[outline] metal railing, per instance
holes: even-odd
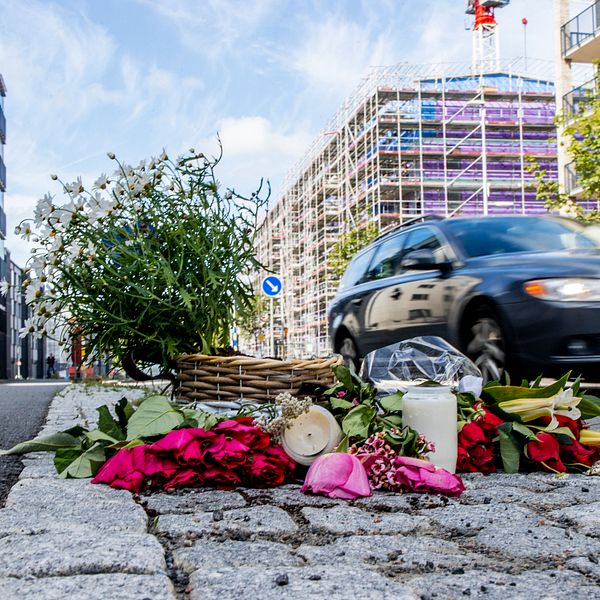
[[[563,57],[573,48],[581,45],[591,37],[597,34],[600,28],[600,0],[596,0],[593,4],[584,10],[575,17],[563,25],[561,29],[561,33],[562,51]]]
[[[598,96],[598,80],[595,78],[575,88],[563,96],[563,109],[565,116],[570,117],[575,116],[584,111],[589,103]]]

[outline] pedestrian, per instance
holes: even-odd
[[[55,373],[55,358],[53,354],[54,353],[50,353],[46,360],[47,366],[47,378],[51,378]]]

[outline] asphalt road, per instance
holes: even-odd
[[[35,437],[43,424],[47,413],[49,404],[53,396],[68,383],[60,381],[26,381],[24,382],[9,382],[0,384],[0,448],[7,449],[18,443]],[[23,467],[19,456],[0,456],[0,507],[4,506],[5,497],[12,486],[16,481]]]

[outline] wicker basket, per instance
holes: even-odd
[[[335,382],[332,367],[343,363],[341,356],[325,358],[301,360],[279,360],[240,356],[224,357],[198,354],[180,356],[177,360],[177,379],[179,383],[175,393],[179,401],[228,402],[243,400],[261,403],[272,402],[279,393],[287,391],[293,394],[297,394],[302,385],[312,383],[330,386]]]

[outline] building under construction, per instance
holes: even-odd
[[[328,261],[332,247],[343,232],[375,222],[379,231],[421,214],[459,215],[492,214],[533,214],[546,212],[542,202],[536,198],[536,182],[527,165],[533,159],[545,170],[548,179],[557,179],[557,155],[554,88],[550,79],[552,64],[530,61],[528,74],[540,70],[540,77],[521,74],[522,60],[505,64],[496,72],[479,75],[463,75],[470,70],[468,65],[399,66],[375,69],[347,101],[294,170],[288,175],[283,194],[267,214],[259,235],[258,259],[284,280],[283,295],[274,302],[275,348],[264,348],[279,353],[277,347],[284,344],[287,355],[325,354],[329,352],[326,311],[338,285]]]

